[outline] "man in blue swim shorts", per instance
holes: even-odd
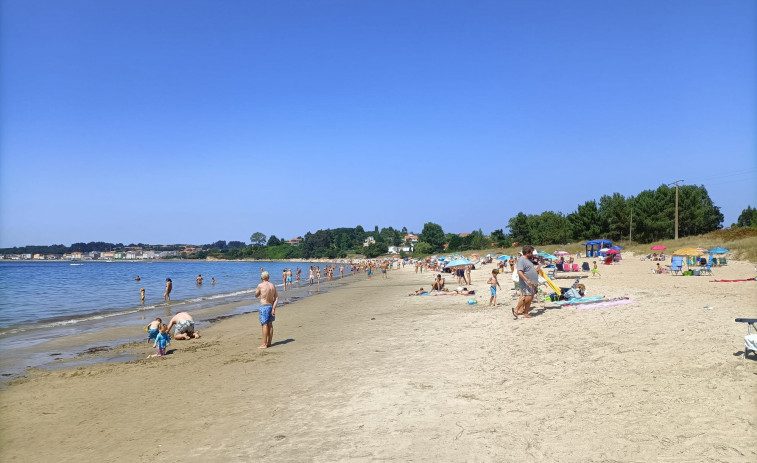
[[[258,348],[264,349],[272,346],[273,326],[273,322],[275,319],[275,310],[277,306],[279,297],[276,288],[269,280],[270,276],[266,270],[261,273],[261,283],[256,287],[255,297],[260,298],[259,319],[262,329],[263,343]]]

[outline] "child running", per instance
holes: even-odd
[[[148,358],[159,356],[164,356],[166,353],[166,346],[170,344],[170,337],[169,337],[167,325],[161,323],[158,335],[156,337],[154,342],[153,347],[157,347],[157,353],[149,356]]]
[[[489,306],[496,306],[496,295],[497,287],[501,288],[497,278],[498,273],[498,269],[493,269],[491,276],[487,282],[490,286],[491,294]]]
[[[601,277],[600,273],[598,271],[597,262],[595,261],[593,261],[592,277],[594,276]]]

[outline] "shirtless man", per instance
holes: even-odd
[[[204,279],[201,274],[198,274],[197,278],[196,279],[196,283],[198,286],[202,284],[203,279]]]
[[[170,293],[172,289],[172,281],[170,278],[166,278],[166,288],[164,294],[164,301],[169,301],[170,303]]]
[[[192,316],[186,312],[179,312],[170,321],[167,328],[168,332],[175,325],[176,327],[174,333],[174,339],[179,340],[188,340],[193,338],[195,339],[200,338],[200,333],[194,329],[194,322]]]
[[[343,264],[339,267],[340,279],[343,278],[344,274],[345,267]]]
[[[388,279],[387,271],[389,267],[389,263],[388,261],[384,261],[380,266],[382,275],[382,279]]]
[[[259,319],[262,329],[263,343],[258,348],[264,349],[272,346],[273,326],[273,322],[275,319],[275,310],[279,299],[277,291],[275,287],[269,280],[269,273],[265,271],[261,273],[261,283],[256,287],[255,297],[260,298]]]

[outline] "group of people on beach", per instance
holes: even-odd
[[[195,330],[195,324],[191,315],[186,312],[179,312],[170,321],[168,325],[162,323],[162,318],[157,318],[145,327],[148,332],[147,339],[149,343],[153,339],[153,347],[157,347],[157,353],[149,356],[150,357],[164,356],[166,353],[166,348],[170,343],[170,337],[169,332],[171,328],[175,326],[174,335],[174,339],[179,340],[183,340],[196,339],[200,338],[200,332]]]

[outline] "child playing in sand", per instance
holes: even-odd
[[[157,318],[151,322],[146,327],[147,332],[148,330],[148,335],[147,339],[148,343],[152,340],[156,338],[159,333],[159,329],[162,323],[161,318]]]
[[[592,277],[593,276],[601,277],[601,276],[598,271],[597,262],[595,261],[593,261]]]
[[[153,347],[157,347],[157,353],[149,356],[148,358],[159,356],[164,356],[166,352],[166,346],[170,344],[170,337],[169,337],[167,325],[161,323],[159,330],[159,332],[154,341]]]
[[[491,276],[487,282],[490,286],[491,295],[490,299],[489,306],[496,306],[496,291],[498,286],[501,290],[501,286],[499,284],[497,279],[498,271],[497,269],[492,269]]]

